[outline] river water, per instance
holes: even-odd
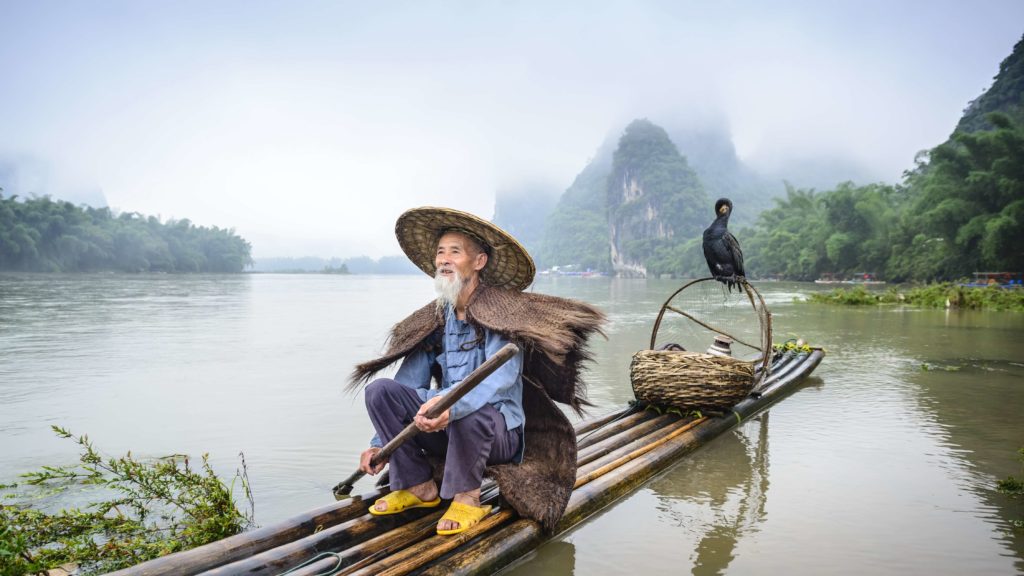
[[[1024,574],[1024,522],[1024,503],[995,491],[996,480],[1023,473],[1016,451],[1024,445],[1024,314],[884,308],[846,308],[793,302],[818,287],[809,284],[767,283],[759,285],[773,312],[776,341],[795,334],[828,350],[828,355],[805,385],[767,412],[714,440],[639,490],[540,548],[507,571],[513,574],[918,574]],[[352,365],[378,354],[390,325],[432,297],[431,281],[423,276],[232,275],[228,276],[0,275],[0,484],[45,464],[75,463],[76,445],[52,435],[52,423],[86,434],[107,455],[208,454],[219,473],[233,475],[243,451],[255,496],[257,521],[263,526],[331,501],[330,488],[353,469],[372,432],[359,398],[342,392]],[[627,375],[630,356],[647,344],[655,314],[679,281],[594,278],[539,278],[533,290],[590,301],[610,313],[608,339],[595,342],[596,362],[588,377],[594,414],[624,406],[632,397]]]

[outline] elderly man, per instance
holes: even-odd
[[[394,327],[385,357],[356,367],[353,384],[367,381],[376,371],[400,359],[404,359],[393,379],[379,378],[366,387],[365,397],[368,414],[377,434],[359,460],[362,472],[379,474],[385,463],[370,464],[377,452],[412,421],[421,432],[390,456],[390,493],[376,501],[369,511],[376,515],[396,514],[411,508],[435,508],[443,498],[453,501],[437,526],[438,535],[456,534],[472,527],[490,512],[490,506],[480,504],[480,487],[486,469],[497,479],[503,495],[524,516],[536,518],[549,530],[565,510],[575,473],[575,441],[570,423],[550,400],[566,402],[579,410],[584,400],[578,374],[586,338],[604,321],[600,312],[580,302],[522,292],[532,281],[535,269],[531,258],[516,240],[499,228],[470,214],[442,208],[421,208],[408,211],[400,217],[395,229],[403,250],[417,266],[434,277],[437,299]],[[427,418],[425,413],[451,389],[511,340],[522,350],[437,418]],[[428,454],[444,460],[444,472],[438,487]],[[524,390],[524,378],[533,384]]]

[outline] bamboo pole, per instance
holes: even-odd
[[[419,568],[513,518],[515,514],[514,510],[506,509],[491,513],[477,524],[461,533],[449,536],[435,536],[419,542],[366,567],[351,573],[350,576],[398,576]]]
[[[185,551],[151,560],[132,567],[113,572],[111,576],[183,576],[193,574],[268,550],[366,514],[367,502],[372,502],[381,496],[382,491],[378,489],[342,502],[336,502],[286,520]]]
[[[546,539],[538,522],[526,519],[519,519],[473,543],[449,558],[431,565],[421,572],[420,576],[467,576],[493,573],[509,564],[512,560],[520,558],[534,549],[538,544]]]
[[[632,428],[639,423],[655,418],[655,414],[650,411],[640,410],[608,425],[603,428],[588,433],[581,438],[577,434],[577,450],[583,449],[608,438],[621,432]]]
[[[584,485],[625,464],[659,447],[663,444],[686,432],[707,420],[706,416],[686,423],[660,438],[628,453],[620,456],[582,475],[578,475],[577,479],[574,485],[574,489]]]
[[[614,410],[605,414],[582,420],[574,425],[574,430],[577,435],[584,434],[600,427],[628,412],[632,408],[628,408]]]
[[[410,521],[415,522],[425,516],[429,516],[437,511],[432,509],[413,509],[398,515],[384,516],[371,518],[364,510],[364,515],[344,523],[289,542],[271,549],[201,573],[204,576],[221,576],[244,573],[253,576],[279,573],[303,562],[324,551],[344,550],[385,533],[397,530],[402,531]]]
[[[377,561],[389,552],[406,546],[429,536],[436,528],[436,524],[442,515],[442,511],[437,511],[418,520],[380,535],[361,544],[337,552],[336,556],[324,558],[289,573],[289,576],[312,576],[329,572],[336,576],[342,576],[360,569]]]
[[[678,419],[678,415],[664,414],[653,418],[586,448],[578,451],[577,456],[577,468],[581,467],[642,436],[659,429]]]

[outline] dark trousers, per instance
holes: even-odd
[[[432,471],[424,452],[445,458],[445,468],[440,493],[442,498],[449,499],[456,494],[480,488],[486,466],[510,462],[516,455],[520,442],[519,430],[507,430],[504,416],[491,405],[485,404],[482,408],[458,420],[450,421],[446,430],[432,433],[420,432],[397,449],[389,458],[391,490],[404,489],[423,483],[432,478]],[[372,423],[379,437],[385,444],[400,433],[411,422],[423,403],[420,399],[417,391],[391,379],[381,378],[368,385],[365,391],[365,402]]]

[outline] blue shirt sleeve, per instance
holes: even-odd
[[[523,353],[521,349],[517,354],[502,365],[451,407],[449,417],[451,421],[457,420],[479,409],[501,392],[506,392],[518,384],[521,373],[523,361]],[[485,343],[485,358],[489,358],[495,354],[509,341],[499,334],[488,331]],[[448,392],[450,388],[439,393],[444,394]]]
[[[406,356],[394,378],[398,382],[410,388],[427,390],[430,386],[431,374],[431,366],[434,361],[434,354],[424,350],[418,350]],[[370,441],[370,447],[383,447],[383,443],[376,433]]]

